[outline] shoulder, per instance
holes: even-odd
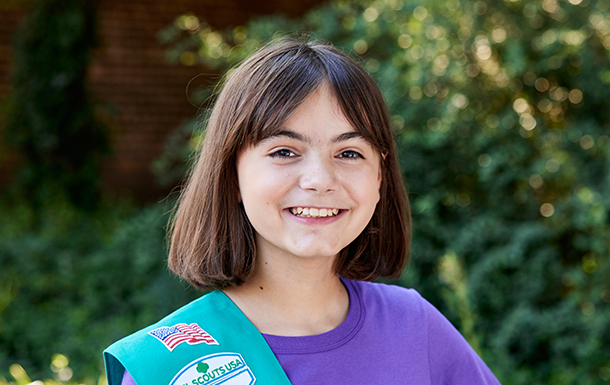
[[[111,345],[104,353],[107,373],[110,385],[120,384],[126,369],[136,383],[149,385],[207,383],[215,379],[213,383],[221,383],[220,378],[229,379],[236,378],[235,383],[252,383],[243,381],[257,378],[262,383],[287,384],[285,376],[263,337],[249,320],[224,293],[216,291],[204,296],[179,309],[155,324],[141,330]]]
[[[366,319],[376,324],[389,328],[402,335],[408,335],[421,341],[425,341],[429,326],[429,315],[431,306],[416,290],[393,285],[351,280],[344,280],[345,284],[350,286],[355,298],[360,301],[359,305],[362,309]]]
[[[346,284],[350,284],[358,295],[362,303],[367,310],[372,309],[376,311],[387,309],[391,310],[395,314],[401,314],[416,318],[425,323],[426,327],[431,326],[433,329],[438,327],[451,330],[455,329],[449,321],[429,302],[416,290],[395,285],[352,280],[345,280]]]
[[[363,305],[367,310],[372,308],[376,309],[385,308],[391,309],[394,311],[406,311],[421,316],[427,311],[426,307],[431,306],[416,290],[399,286],[387,284],[352,280],[344,279],[345,285],[350,285],[352,290],[356,293]]]
[[[402,325],[406,325],[411,331],[418,330],[424,333],[434,335],[429,340],[434,343],[436,334],[459,340],[463,339],[452,324],[431,304],[426,300],[415,290],[394,285],[357,281],[347,281],[346,283],[352,285],[354,292],[358,293],[361,302],[366,311],[378,317],[379,313],[388,315],[382,319],[398,319]]]
[[[172,353],[180,344],[202,344],[210,347],[218,344],[215,340],[217,325],[224,322],[223,313],[229,305],[220,292],[211,292],[183,306],[157,322],[131,334],[115,342],[104,351],[104,359],[110,384],[119,384],[126,367],[135,379],[139,374],[137,369],[142,363],[151,362],[162,362],[172,359],[177,355]],[[209,316],[213,310],[214,317]]]
[[[404,288],[399,286],[368,282],[345,280],[346,284],[351,286],[354,292],[358,294],[363,306],[370,317],[376,324],[375,328],[379,329],[386,325],[393,329],[391,343],[396,343],[400,349],[405,345],[409,346],[408,352],[403,355],[411,354],[415,348],[418,356],[426,360],[420,366],[429,368],[431,384],[498,385],[499,383],[490,370],[455,327],[431,304],[420,295],[416,290]]]
[[[157,322],[135,332],[123,338],[110,347],[131,346],[131,347],[138,346],[142,341],[144,336],[148,336],[150,332],[163,327],[170,327],[180,323],[189,323],[201,320],[201,316],[208,311],[212,302],[216,302],[218,296],[222,294],[218,292],[211,292],[181,307]]]

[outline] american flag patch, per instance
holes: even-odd
[[[198,324],[194,323],[188,325],[184,323],[180,323],[170,327],[161,327],[148,332],[148,334],[156,338],[166,346],[171,351],[183,342],[193,345],[201,343],[205,343],[209,345],[219,345],[217,341],[209,334],[201,328]]]

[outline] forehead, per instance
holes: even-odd
[[[285,137],[310,142],[314,140],[329,139],[333,142],[338,142],[351,139],[360,139],[369,142],[368,136],[353,126],[351,122],[345,115],[336,97],[327,85],[322,85],[312,93],[297,107],[276,126],[269,127],[250,145],[255,145],[260,142],[270,140],[277,137]]]
[[[335,132],[338,131],[345,132],[354,131],[354,128],[344,114],[335,97],[330,92],[327,87],[323,86],[307,97],[304,101],[284,122],[283,126],[290,129],[295,129],[309,131],[313,133]]]

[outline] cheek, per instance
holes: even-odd
[[[357,178],[353,174],[350,185],[350,194],[360,209],[359,212],[359,217],[363,219],[370,220],[380,199],[380,182],[377,177],[377,173],[376,169],[373,173],[369,173],[366,175],[361,175]]]
[[[372,204],[376,204],[380,198],[380,191],[382,180],[382,175],[381,168],[375,168],[370,170],[364,174],[359,178],[359,182],[356,188],[362,196],[362,198]]]
[[[376,183],[370,183],[370,188],[367,189],[367,195],[366,199],[370,205],[370,213],[371,218],[375,210],[376,206],[380,200],[381,177],[378,177]]]
[[[241,196],[245,206],[249,206],[252,210],[271,206],[276,203],[281,199],[284,189],[286,179],[283,174],[275,174],[267,172],[263,172],[252,170],[252,172],[239,178]]]
[[[256,178],[254,178],[250,175],[239,178],[239,190],[243,205],[246,211],[247,216],[250,217],[259,209],[264,206],[264,201],[261,200],[266,198],[265,196],[259,192],[260,187],[257,183]]]
[[[372,211],[374,212],[375,208],[378,203],[380,199],[380,192],[379,188],[375,188],[377,189],[372,189],[369,193],[367,199],[372,207]]]
[[[264,199],[265,195],[260,191],[261,187],[256,179],[249,176],[247,177],[240,178],[240,192],[244,205],[248,209],[255,208],[263,205],[265,203],[260,199]]]

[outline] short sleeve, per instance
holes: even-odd
[[[122,385],[136,385],[135,381],[133,379],[127,370],[125,370],[121,384]]]
[[[492,372],[459,332],[436,308],[424,300],[428,321],[429,360],[432,385],[500,385]]]

